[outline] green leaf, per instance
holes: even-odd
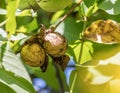
[[[18,27],[20,27],[16,30],[19,32],[28,32],[28,33],[36,30],[38,27],[37,19],[35,18],[30,17],[26,16],[22,17],[18,17],[17,19]],[[21,22],[22,22],[22,23],[21,24]]]
[[[0,47],[0,62],[2,62],[2,59],[4,55],[6,45],[8,44],[5,43],[3,44],[1,44]],[[0,63],[0,67],[1,65],[3,63]],[[1,42],[2,42],[2,41],[1,40]]]
[[[15,91],[8,86],[1,82],[0,83],[0,92],[3,93],[17,93]]]
[[[119,85],[120,79],[120,72],[119,74],[120,68],[120,62],[116,64],[110,62],[110,60],[105,60],[107,61],[103,61],[96,64],[96,63],[92,61],[87,64],[80,65],[76,65],[78,70],[74,70],[71,75],[70,81],[70,85],[72,89],[71,88],[72,93],[116,93],[120,92],[119,88],[120,84]]]
[[[88,17],[95,13],[98,9],[97,4],[99,3],[95,0],[90,1],[92,0],[87,1],[89,0],[83,0],[85,1],[81,2],[79,12],[80,12],[79,15],[83,16],[84,18],[84,16]]]
[[[56,30],[56,31],[61,33],[65,36],[68,41],[69,44],[73,44],[75,41],[80,39],[80,34],[82,31],[83,27],[83,23],[82,22],[78,23],[77,23],[75,19],[71,17],[67,18],[64,22],[65,23],[60,24],[60,25]]]
[[[104,20],[102,19],[106,20],[109,19],[113,20],[117,22],[120,22],[120,16],[119,18],[120,14],[116,15],[113,15],[109,14],[103,10],[101,10],[99,9],[96,13],[95,12],[93,16],[92,14],[89,18],[89,22],[92,22],[100,19]]]
[[[31,16],[32,18],[32,14],[30,9],[27,9],[22,11],[16,16]]]
[[[102,60],[104,60],[112,57],[118,53],[120,52],[120,44],[114,44],[110,45],[104,44],[93,43],[93,47],[94,51],[92,55],[91,53],[92,57],[92,59],[97,61]]]
[[[111,80],[109,87],[111,91],[111,93],[119,93],[120,91],[119,86],[120,88],[120,79],[114,79],[116,80]]]
[[[34,67],[27,66],[28,70],[29,72],[30,70],[30,73],[45,80],[47,84],[48,85],[52,88],[56,90],[59,90],[60,89],[60,85],[58,84],[60,84],[58,80],[58,77],[55,75],[57,75],[56,70],[50,61],[46,72],[45,73],[41,72],[40,68],[32,68]],[[67,89],[67,87],[65,75],[61,70],[60,72],[60,76],[62,79],[63,86],[65,89],[66,91]]]
[[[49,64],[46,72],[45,73],[41,72],[40,68],[33,68],[29,66],[28,68],[30,72],[33,72],[31,74],[37,75],[36,76],[44,79],[47,83],[47,84],[53,88],[58,90],[59,89],[59,85],[55,75],[54,69],[51,65],[50,67],[51,64]],[[49,77],[49,78],[48,79],[48,77]],[[54,83],[53,84],[53,82],[54,82]]]
[[[6,50],[6,48],[2,48],[2,49],[1,53],[3,50],[4,53],[2,59],[2,64],[6,70],[10,71],[14,73],[19,76],[23,77],[24,78],[30,82],[31,82],[30,78],[23,64],[22,63],[22,62],[19,57],[19,55],[16,55],[9,50]]]
[[[38,28],[37,19],[35,17],[29,24],[25,25],[25,29],[26,27],[28,32],[36,30]]]
[[[84,2],[81,2],[80,6],[79,7],[79,14],[82,18],[83,17],[85,16],[88,9]]]
[[[88,17],[95,13],[98,9],[97,4],[97,2],[96,2],[90,7],[89,7],[87,12],[86,15]]]
[[[0,33],[0,41],[7,41],[7,38],[3,37]]]
[[[74,44],[69,46],[68,51],[67,53],[72,56],[74,57],[75,62],[79,64],[80,63],[81,64],[91,60],[92,58],[91,54],[93,53],[92,43],[90,42],[85,42],[84,41],[83,46],[81,46],[82,42],[78,41],[77,40]],[[80,57],[81,57],[81,59],[79,63],[78,61]],[[82,51],[82,52],[80,56],[80,51]],[[82,47],[82,48],[81,49],[81,47]]]
[[[7,16],[6,14],[7,18],[6,29],[7,32],[9,32],[8,38],[9,37],[13,34],[15,34],[17,24],[16,26],[16,19],[15,14],[20,0],[7,0]]]
[[[0,3],[0,8],[4,8],[5,9],[6,4],[5,0],[1,0]]]
[[[18,8],[21,9],[25,9],[30,7],[30,3],[29,5],[28,0],[20,0],[20,2]],[[34,0],[30,0],[32,1]]]
[[[120,0],[102,0],[104,1],[100,2],[98,7],[103,10],[110,14],[115,15],[116,15],[120,14],[120,9],[119,8],[120,4]]]
[[[28,81],[23,78],[19,76],[17,76],[14,74],[10,72],[6,71],[2,69],[0,69],[0,81],[6,84],[18,93],[36,93],[32,85],[30,85],[32,84],[28,82]]]
[[[6,50],[6,44],[4,44],[4,45],[0,47],[1,48],[0,55],[1,53],[1,58],[0,58],[2,62],[2,67],[4,67],[4,69],[1,69],[0,67],[0,81],[2,82],[18,93],[35,93],[35,91],[31,83],[30,77],[29,76],[25,68],[17,55],[16,55],[10,51],[8,50]],[[8,45],[7,46],[8,48]],[[6,70],[8,71],[5,71]]]
[[[22,26],[29,24],[34,18],[31,16],[17,16],[16,18],[17,24],[17,28],[21,27]],[[27,15],[27,14],[26,13],[26,15]]]
[[[50,23],[54,24],[58,19],[59,21],[59,19],[65,12],[66,11],[62,10],[57,12],[52,16]]]
[[[5,17],[6,11],[7,10],[2,10],[1,8],[0,13],[0,27],[1,27],[5,24],[6,20],[6,15]]]
[[[96,0],[85,0],[83,1],[87,7],[89,7],[93,5]]]
[[[28,9],[32,9],[31,8],[35,10],[39,8],[39,7],[36,2],[35,0],[20,0],[20,2],[18,8],[22,10],[30,8]]]
[[[78,41],[77,40],[74,44],[70,44],[67,52],[71,57],[72,55],[76,63],[81,64],[88,62],[86,61],[90,61],[99,62],[101,60],[103,60],[111,58],[120,52],[120,44],[111,44],[113,45],[104,44],[94,43],[89,41],[85,41],[83,44],[82,49],[81,46],[82,42]],[[78,61],[80,57],[81,59],[81,60],[79,63]],[[81,49],[82,51],[81,56],[80,53]]]

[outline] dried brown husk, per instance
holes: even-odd
[[[67,66],[68,63],[70,59],[71,58],[67,55],[63,55],[59,57],[52,57],[53,62],[61,67],[62,71],[64,71]]]
[[[45,59],[45,60],[42,66],[40,66],[40,67],[43,73],[44,72],[47,70],[48,64],[48,56],[46,54]]]

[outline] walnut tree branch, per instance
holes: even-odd
[[[54,30],[67,18],[73,11],[77,6],[79,6],[82,1],[83,0],[79,0],[79,2],[72,7],[60,20],[54,27]]]

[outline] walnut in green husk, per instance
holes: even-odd
[[[50,56],[57,57],[64,55],[67,49],[67,41],[64,36],[59,33],[55,32],[51,32],[47,33],[44,37],[43,47],[44,47],[46,54],[47,52]]]
[[[37,43],[32,43],[34,44],[26,44],[22,47],[21,52],[21,57],[24,62],[29,65],[34,67],[38,67],[43,65],[45,60],[45,54],[44,50],[41,46],[41,45]]]

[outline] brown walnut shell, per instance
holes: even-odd
[[[67,41],[64,36],[56,32],[52,32],[54,33],[47,33],[44,38],[43,46],[45,50],[45,52],[49,54],[49,55],[54,57],[58,57],[65,54],[65,53],[67,49]]]
[[[45,60],[45,54],[44,49],[39,45],[41,44],[35,43],[31,44],[28,44],[24,45],[21,51],[21,57],[24,62],[29,65],[34,67],[38,67],[43,65]]]

